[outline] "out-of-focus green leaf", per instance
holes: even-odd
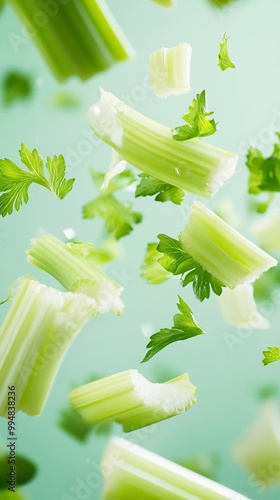
[[[16,465],[15,463],[16,471],[16,484],[19,486],[28,483],[33,479],[37,472],[37,466],[30,460],[22,455],[17,454],[16,457]],[[7,475],[10,471],[10,467],[15,464],[8,464],[9,454],[5,453],[0,455],[0,489],[7,489]],[[1,492],[0,490],[0,500],[1,498]]]
[[[2,84],[4,105],[12,105],[15,101],[26,100],[32,95],[33,91],[33,87],[31,77],[28,75],[15,70],[11,70],[5,75]]]

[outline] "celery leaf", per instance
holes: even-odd
[[[44,174],[43,161],[35,148],[32,152],[25,144],[21,144],[20,155],[23,164],[28,168],[29,172],[22,169],[8,159],[0,160],[0,192],[2,193],[0,197],[0,214],[4,217],[8,214],[10,215],[14,209],[18,211],[23,203],[27,203],[29,198],[28,189],[32,183],[36,183],[45,187],[62,199],[71,191],[75,179],[66,180],[64,177],[66,168],[64,159],[62,155],[52,157],[52,159],[48,157],[46,162],[46,166],[50,174],[48,180]]]
[[[136,197],[145,196],[151,196],[156,195],[155,200],[163,202],[170,201],[176,204],[181,204],[184,198],[185,192],[180,188],[174,186],[149,175],[145,173],[139,175],[141,180],[137,186],[135,195]]]
[[[266,348],[269,350],[263,352],[264,357],[263,362],[264,365],[267,365],[271,363],[276,361],[280,361],[280,348],[276,346],[272,346],[274,347],[270,347]]]
[[[186,302],[178,295],[179,302],[177,306],[180,312],[174,315],[173,320],[173,326],[170,328],[164,328],[150,337],[150,341],[147,345],[148,350],[142,362],[145,362],[149,360],[156,354],[170,344],[182,340],[186,340],[192,337],[205,333],[197,324],[193,315],[192,311]]]
[[[172,131],[173,138],[178,141],[182,141],[197,137],[203,137],[211,135],[215,133],[217,129],[217,124],[214,119],[208,120],[207,118],[213,114],[213,112],[206,112],[206,93],[204,89],[201,93],[196,95],[196,99],[193,99],[192,104],[189,108],[189,112],[184,114],[182,118],[188,124],[174,128]]]
[[[30,460],[22,455],[16,455],[16,480],[17,486],[23,485],[29,483],[35,476],[37,472],[37,466]],[[8,461],[10,456],[7,452],[0,456],[0,499],[1,497],[1,490],[7,489],[7,477],[10,470],[11,465]]]
[[[265,158],[260,150],[256,148],[252,148],[248,151],[246,164],[250,172],[248,184],[248,191],[252,194],[257,194],[263,191],[274,192],[280,192],[280,132],[275,132],[278,138],[278,142],[274,144],[273,152],[271,156],[267,158]]]
[[[230,37],[229,38],[225,32],[223,36],[222,40],[219,46],[218,59],[218,64],[222,71],[224,71],[229,68],[235,68],[235,65],[231,60],[228,53],[228,41]]]
[[[153,284],[160,284],[166,281],[172,274],[165,270],[162,265],[158,264],[158,260],[162,255],[157,249],[157,242],[148,243],[144,258],[144,262],[141,269],[141,277],[145,279],[148,283]]]
[[[4,104],[8,106],[12,104],[17,101],[29,99],[33,92],[33,87],[31,79],[28,75],[22,73],[15,70],[12,70],[7,73],[4,78],[2,84],[3,90]],[[1,10],[1,3],[0,8]]]
[[[216,295],[221,295],[223,285],[220,281],[207,271],[198,263],[184,250],[182,249],[181,242],[161,233],[158,237],[160,241],[156,249],[164,255],[158,259],[158,262],[168,271],[176,275],[181,275],[181,282],[183,287],[192,282],[193,291],[197,299],[202,302],[205,299],[210,297],[211,288]]]

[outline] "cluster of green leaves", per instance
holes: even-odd
[[[280,361],[280,347],[274,346],[272,347],[268,347],[266,351],[263,351],[264,359],[263,358],[263,363],[265,366],[271,363],[276,361]]]
[[[131,171],[127,169],[110,179],[106,188],[101,189],[104,185],[105,173],[97,172],[93,169],[90,169],[91,175],[95,185],[100,190],[100,194],[93,200],[85,205],[83,208],[83,217],[86,219],[92,219],[96,217],[103,219],[106,231],[115,238],[119,239],[125,236],[131,232],[134,225],[140,223],[142,219],[142,215],[140,213],[133,211],[131,203],[119,201],[114,194],[114,193],[131,185],[136,180]]]
[[[222,39],[222,40],[219,46],[218,59],[218,64],[222,71],[223,71],[229,68],[235,68],[235,65],[230,58],[228,52],[228,41],[230,37],[228,37],[226,33],[224,33]]]
[[[86,422],[77,411],[76,411],[71,407],[61,410],[60,417],[58,424],[59,428],[65,432],[71,437],[81,442],[86,442],[91,434],[100,435],[108,435],[111,431],[112,425],[112,421],[107,421],[101,422],[94,424]]]
[[[164,255],[157,260],[166,270],[175,275],[181,275],[181,282],[183,287],[192,282],[193,291],[197,299],[201,301],[209,298],[211,289],[216,295],[221,295],[223,285],[220,281],[207,271],[198,263],[183,249],[180,241],[163,234],[159,234],[158,238],[160,242],[156,249]]]
[[[30,460],[22,455],[17,455],[16,460],[16,480],[17,486],[20,486],[29,483],[35,476],[37,472],[37,466]],[[1,490],[7,490],[7,475],[10,471],[10,465],[8,462],[9,454],[5,453],[0,454],[0,499],[1,497]]]
[[[186,123],[186,125],[175,127],[172,131],[173,138],[178,141],[182,141],[197,137],[203,137],[211,135],[215,133],[217,129],[217,124],[214,119],[209,120],[208,117],[214,113],[212,112],[206,112],[206,93],[204,89],[201,93],[196,95],[196,99],[193,99],[192,104],[189,108],[189,112],[184,114],[182,118]]]
[[[157,251],[158,242],[154,242],[148,243],[144,258],[144,261],[141,270],[141,277],[151,284],[160,284],[164,282],[170,278],[172,274],[165,270],[162,265],[158,261],[163,254]]]
[[[250,173],[248,183],[248,192],[252,194],[257,194],[264,191],[269,192],[280,192],[280,132],[276,132],[278,140],[274,145],[272,155],[266,159],[258,148],[250,148],[248,151],[246,164]]]
[[[8,159],[0,160],[0,192],[2,192],[0,199],[0,213],[3,217],[12,213],[14,209],[19,210],[23,203],[27,203],[29,198],[28,190],[32,183],[36,183],[45,187],[51,191],[62,200],[72,189],[73,185],[75,179],[66,180],[65,175],[66,167],[64,157],[61,155],[51,158],[47,156],[46,164],[46,168],[49,173],[49,178],[45,178],[43,160],[39,155],[35,148],[32,152],[25,144],[21,144],[21,148],[19,152],[22,163],[28,168],[29,172],[22,169]]]
[[[142,362],[145,362],[149,360],[160,351],[172,343],[182,340],[186,340],[193,337],[205,333],[196,322],[191,309],[185,301],[178,295],[179,302],[177,306],[180,312],[174,315],[173,320],[173,326],[170,328],[163,328],[158,332],[153,334],[150,338],[150,340],[147,346],[148,351],[145,356]]]
[[[31,96],[33,92],[33,87],[32,80],[30,76],[16,70],[12,70],[7,73],[4,77],[2,84],[4,105],[10,105],[17,101],[23,100],[27,100]],[[1,3],[0,8],[1,10]]]
[[[162,202],[170,201],[176,204],[181,204],[183,200],[185,195],[185,191],[168,183],[166,183],[146,173],[139,174],[140,181],[137,185],[135,195],[135,197],[146,196],[152,196],[156,195],[155,200]]]

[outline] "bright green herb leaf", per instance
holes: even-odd
[[[235,68],[235,65],[231,60],[228,53],[228,41],[230,37],[228,37],[226,33],[224,33],[222,39],[222,41],[219,46],[218,60],[218,64],[222,71],[223,71],[229,68]]]
[[[185,113],[182,118],[188,124],[177,127],[172,130],[173,138],[178,141],[182,141],[197,137],[203,137],[211,135],[215,133],[217,129],[217,124],[214,119],[208,120],[207,118],[213,114],[213,112],[206,112],[206,93],[204,89],[201,93],[196,95],[196,99],[193,99],[192,105],[189,108],[189,113]]]
[[[30,482],[33,479],[37,472],[37,468],[34,463],[25,457],[21,455],[17,455],[16,460],[16,480],[17,486],[23,485]],[[8,461],[9,455],[5,453],[6,454],[0,455],[0,499],[1,497],[1,489],[7,489],[7,475],[10,471],[10,466],[13,464],[9,464]]]
[[[176,304],[180,312],[174,315],[173,320],[174,325],[170,328],[164,328],[150,337],[150,341],[147,346],[148,350],[142,362],[145,362],[149,360],[156,354],[170,344],[182,340],[186,340],[192,337],[205,333],[197,324],[193,315],[192,311],[186,302],[178,295],[179,301],[180,302]]]
[[[14,70],[9,72],[5,76],[2,84],[4,97],[4,105],[11,105],[16,101],[25,100],[29,98],[33,92],[33,88],[31,78],[27,75]],[[0,12],[1,10],[1,3],[0,5]]]
[[[62,155],[56,156],[52,158],[47,157],[46,166],[50,174],[48,179],[44,176],[43,161],[35,148],[32,152],[25,144],[21,144],[20,156],[24,165],[28,168],[29,172],[23,170],[8,159],[0,160],[0,192],[2,192],[0,199],[0,213],[3,217],[12,213],[14,209],[19,210],[22,204],[27,202],[29,198],[28,189],[32,183],[36,183],[45,187],[62,199],[70,192],[73,186],[74,179],[67,180],[64,178],[66,167],[64,159]]]
[[[264,357],[263,362],[264,365],[267,365],[271,363],[276,361],[280,361],[280,348],[276,346],[272,346],[274,347],[270,347],[266,348],[269,350],[263,352]]]
[[[162,265],[158,264],[158,258],[162,257],[162,253],[158,252],[157,248],[158,244],[157,242],[153,243],[148,243],[144,258],[144,262],[141,269],[141,277],[148,281],[148,283],[153,284],[159,284],[165,282],[172,274],[165,270]]]
[[[130,233],[133,229],[133,225],[140,223],[142,219],[142,214],[133,211],[131,203],[119,201],[112,193],[130,186],[136,179],[129,169],[124,171],[111,178],[106,187],[97,198],[86,204],[83,208],[83,217],[87,219],[92,219],[96,217],[99,217],[104,220],[104,224],[107,232],[115,238],[118,239]],[[96,171],[92,169],[90,171],[93,180],[97,188],[101,189],[104,184],[105,174]]]
[[[222,287],[224,286],[221,282],[208,272],[190,256],[187,252],[182,249],[181,242],[161,233],[158,237],[160,242],[157,248],[158,251],[164,254],[158,261],[166,270],[176,275],[182,275],[181,277],[182,287],[192,282],[193,290],[196,297],[201,301],[210,297],[211,287],[215,294],[220,295],[222,292]]]
[[[274,192],[280,192],[280,132],[275,132],[278,138],[278,142],[274,144],[273,154],[267,158],[264,157],[261,151],[255,148],[248,149],[247,160],[246,164],[250,172],[248,184],[248,191],[252,194],[257,194],[263,191]]]
[[[136,197],[145,196],[152,196],[156,195],[155,200],[163,202],[170,201],[176,204],[181,204],[184,198],[185,192],[180,188],[171,185],[153,177],[145,173],[139,175],[140,178],[140,182],[137,186],[135,195]]]

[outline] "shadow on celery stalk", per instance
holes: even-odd
[[[63,81],[72,76],[78,76],[84,81],[100,71],[108,69],[116,62],[129,59],[133,53],[131,46],[117,23],[104,0],[81,0],[77,3],[73,0],[46,3],[35,0],[9,0],[25,27],[29,38],[35,42],[53,73],[59,81]],[[15,51],[20,42],[19,37],[15,37],[12,41]]]

